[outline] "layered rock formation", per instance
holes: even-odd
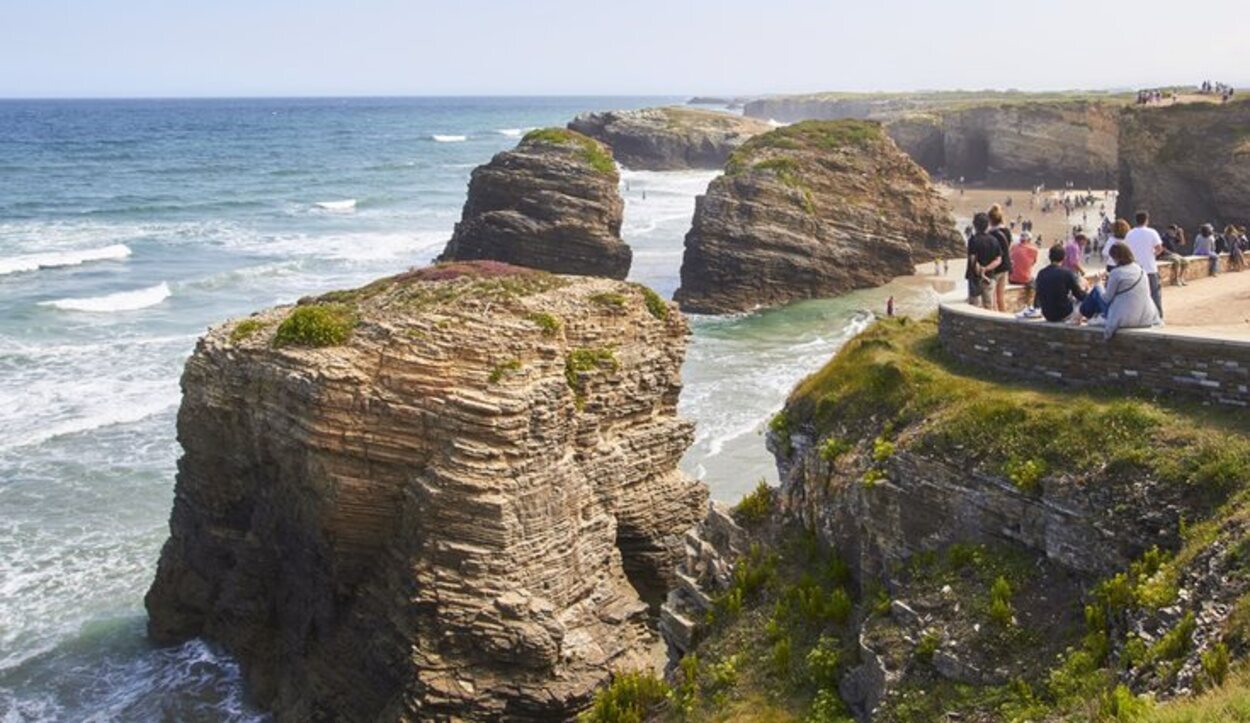
[[[829,296],[881,284],[898,275],[913,273],[915,263],[963,254],[964,246],[946,202],[931,185],[927,174],[896,147],[877,123],[861,121],[813,121],[782,128],[752,139],[731,158],[724,175],[712,181],[705,196],[698,197],[692,228],[687,237],[677,299],[684,309],[699,313],[735,312],[801,299]]]
[[[856,118],[881,120],[898,145],[929,172],[1004,185],[1032,186],[1041,183],[1057,185],[1070,181],[1078,186],[1111,187],[1115,182],[1118,145],[1118,118],[1123,102],[1114,96],[1086,98],[1075,95],[980,94],[938,93],[924,94],[780,97],[749,102],[744,113],[749,116],[787,121]]]
[[[683,554],[682,535],[705,514],[707,490],[676,470],[693,425],[675,415],[687,325],[668,305],[643,287],[608,280],[558,276],[487,262],[436,265],[213,328],[200,340],[185,369],[177,432],[182,446],[171,529],[147,603],[151,636],[165,644],[200,635],[222,645],[241,661],[254,696],[284,720],[566,720],[576,713],[615,669],[653,667],[659,648],[654,613]]]
[[[473,170],[462,217],[439,260],[493,260],[557,273],[626,278],[633,253],[620,236],[624,204],[619,193],[619,176],[610,152],[595,140],[565,129],[542,129],[528,133],[514,150],[499,153],[488,163]]]
[[[770,130],[771,126],[765,122],[721,112],[683,107],[664,107],[638,110],[584,113],[569,123],[569,128],[602,141],[611,147],[617,160],[628,168],[641,170],[718,169],[724,165],[733,151],[753,136]]]
[[[1210,222],[1218,227],[1231,223],[1250,224],[1250,102],[1240,101],[1222,105],[1201,103],[1125,111],[1122,124],[1117,215],[1131,220],[1138,209],[1149,209],[1155,226],[1177,223],[1192,235],[1200,224]]]

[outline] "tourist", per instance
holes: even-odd
[[[1002,264],[1002,253],[998,238],[987,233],[990,223],[987,213],[977,213],[973,220],[974,232],[968,242],[968,252],[966,278],[968,282],[970,304],[988,309],[994,309],[994,281],[990,275]]]
[[[1194,240],[1194,255],[1208,258],[1209,264],[1209,274],[1216,277],[1219,272],[1219,256],[1216,251],[1213,227],[1209,224],[1203,224]]]
[[[1081,278],[1085,278],[1086,272],[1083,266],[1086,246],[1088,243],[1088,238],[1083,234],[1078,233],[1070,238],[1064,247],[1065,255],[1063,263],[1064,267],[1076,274]]]
[[[1228,225],[1225,229],[1223,234],[1226,248],[1229,258],[1228,266],[1230,271],[1241,271],[1244,267],[1244,258],[1239,231],[1234,225]]]
[[[1148,272],[1136,261],[1130,245],[1126,243],[1119,243],[1112,246],[1111,255],[1116,267],[1107,276],[1105,289],[1097,288],[1089,295],[1095,299],[1089,306],[1098,305],[1104,316],[1102,321],[1104,338],[1110,340],[1119,328],[1144,328],[1162,324],[1162,319],[1150,289]],[[1082,314],[1090,310],[1083,304]]]
[[[887,317],[894,317],[895,313],[895,300],[893,294],[887,298],[886,309]]]
[[[1085,299],[1087,295],[1080,278],[1072,271],[1064,266],[1066,252],[1064,246],[1057,243],[1048,250],[1049,265],[1038,273],[1034,283],[1035,291],[1035,303],[1041,310],[1042,316],[1050,322],[1076,321],[1080,315],[1074,303]]]
[[[1024,286],[1025,290],[1025,317],[1031,317],[1037,314],[1033,304],[1034,288],[1034,276],[1033,272],[1039,253],[1039,248],[1032,243],[1031,233],[1023,232],[1018,243],[1013,246],[1010,253],[1011,267],[1008,278],[1011,283]]]
[[[1185,277],[1188,266],[1188,262],[1182,251],[1184,235],[1179,226],[1172,224],[1161,236],[1164,250],[1158,259],[1171,262],[1173,269],[1173,284],[1177,286],[1187,286]]]
[[[1149,284],[1149,293],[1161,318],[1163,315],[1161,285],[1159,281],[1156,257],[1164,249],[1160,236],[1154,229],[1149,227],[1149,214],[1145,211],[1138,211],[1135,217],[1136,225],[1125,237],[1124,242],[1130,249],[1135,260],[1146,273]]]
[[[1010,229],[1004,225],[1004,218],[1002,208],[997,204],[993,204],[988,211],[988,217],[991,224],[988,232],[999,241],[1001,256],[1001,263],[993,273],[995,310],[1002,312],[1006,312],[1005,292],[1011,270],[1010,250],[1012,243],[1012,235]]]

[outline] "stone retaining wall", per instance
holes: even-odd
[[[1245,407],[1250,403],[1250,339],[1219,338],[1193,335],[1165,328],[1119,330],[1111,341],[1104,341],[1102,329],[1050,323],[1038,320],[1022,320],[962,304],[939,307],[939,336],[942,346],[957,359],[1017,377],[1070,386],[1110,386],[1143,389],[1158,395],[1184,395],[1212,403]]]

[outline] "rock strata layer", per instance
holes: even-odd
[[[213,328],[199,342],[184,371],[177,433],[182,446],[170,535],[146,601],[151,635],[164,644],[203,635],[240,659],[253,695],[281,720],[567,720],[578,712],[615,669],[652,667],[663,654],[654,627],[657,608],[685,554],[683,536],[706,512],[707,489],[678,472],[677,462],[692,439],[692,424],[675,414],[687,328],[682,316],[643,287],[602,279],[556,276],[489,262],[436,265]]]
[[[663,107],[637,110],[588,113],[580,115],[569,123],[569,128],[597,139],[609,145],[618,161],[627,168],[639,170],[720,169],[732,153],[752,136],[769,131],[771,126],[763,121],[716,111],[678,107]]]
[[[558,273],[625,279],[630,267],[633,252],[620,236],[624,203],[619,192],[619,176],[610,152],[597,141],[565,129],[542,129],[528,133],[514,150],[498,153],[490,162],[473,170],[462,217],[439,260],[493,260]]]
[[[808,298],[825,297],[883,284],[895,276],[912,273],[917,262],[962,255],[964,247],[947,203],[932,186],[926,173],[896,147],[877,123],[869,121],[809,121],[755,137],[731,157],[724,174],[710,183],[706,194],[697,199],[692,228],[687,237],[677,299],[685,310],[700,313],[728,313]]]
[[[1191,237],[1201,223],[1211,223],[1221,230],[1224,224],[1250,224],[1250,101],[1240,101],[1221,105],[1200,103],[1145,110],[1131,110],[1124,113],[1119,172],[1118,216],[1131,220],[1138,209],[1146,209],[1151,213],[1153,225],[1162,226],[1174,223],[1183,226]]]

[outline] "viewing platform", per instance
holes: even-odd
[[[1185,280],[1199,282],[1193,287],[1169,287],[1175,272],[1170,263],[1160,263],[1160,276],[1163,284],[1165,319],[1176,317],[1178,323],[1143,329],[1120,329],[1110,341],[1104,340],[1103,328],[1025,319],[972,306],[963,301],[946,301],[939,306],[939,340],[945,350],[958,360],[1020,378],[1049,381],[1066,386],[1096,386],[1129,388],[1159,395],[1180,395],[1213,404],[1246,408],[1250,403],[1250,273],[1233,272],[1210,280],[1208,259],[1190,256]],[[1023,307],[1023,287],[1008,287],[1008,304]],[[1221,269],[1227,269],[1227,257],[1220,259]]]

